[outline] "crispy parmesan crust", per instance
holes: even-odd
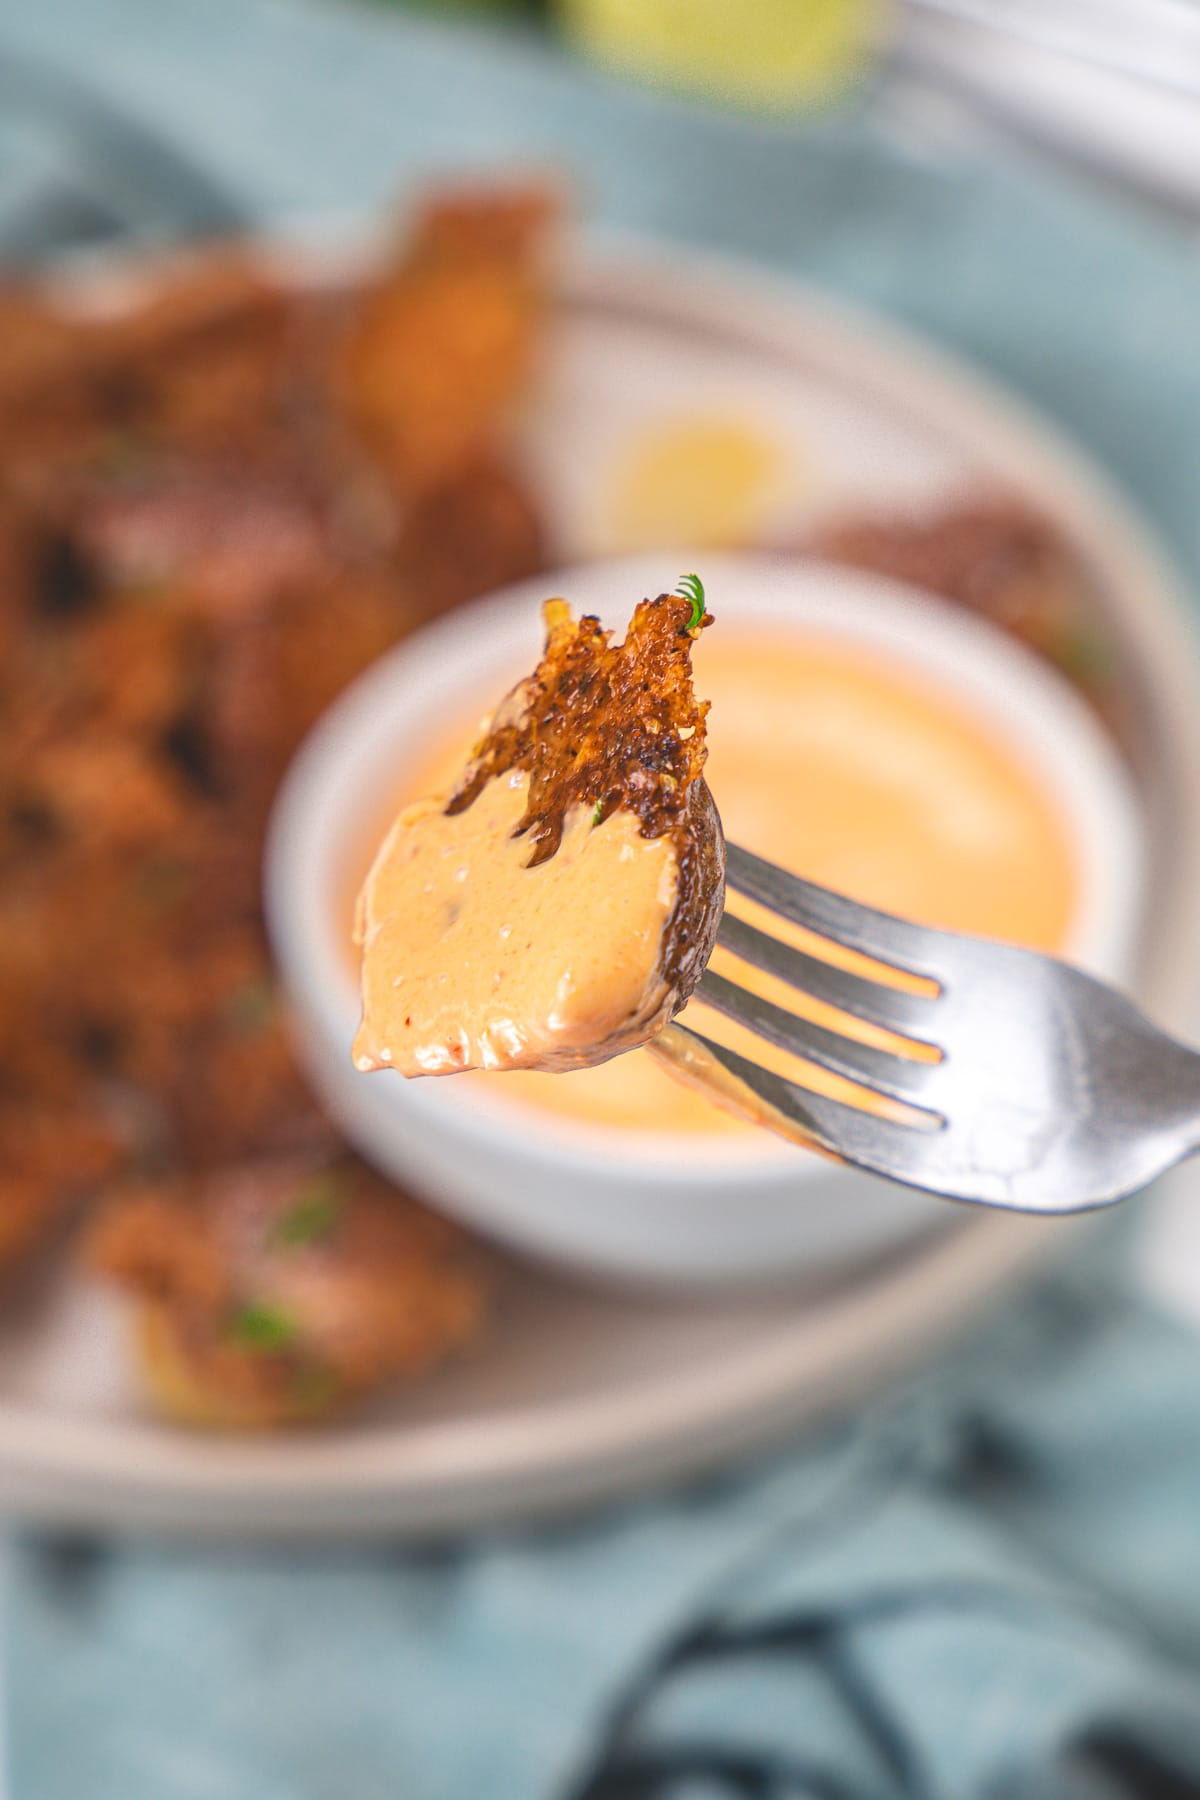
[[[692,602],[677,593],[640,601],[623,642],[616,644],[592,614],[574,620],[566,600],[546,602],[547,647],[535,673],[513,690],[493,715],[446,810],[450,815],[467,810],[490,780],[514,770],[528,774],[528,804],[515,832],[530,839],[529,867],[548,861],[558,850],[569,809],[591,807],[598,823],[621,807],[637,816],[645,838],[671,837],[679,871],[675,902],[664,932],[661,965],[671,995],[647,1030],[659,1030],[690,996],[711,954],[724,903],[724,840],[719,816],[703,776],[709,703],[695,698],[691,668],[692,642],[713,620],[708,612],[692,625]]]
[[[720,818],[707,783],[700,779],[691,788],[686,818],[677,836],[678,878],[675,904],[664,932],[661,966],[676,996],[662,1023],[664,1027],[690,997],[711,957],[724,908],[725,890],[725,841]]]
[[[122,1263],[132,1271],[144,1233],[143,1273],[203,1264],[216,1227],[201,1191],[286,1156],[335,1154],[336,1134],[298,1065],[259,910],[261,844],[276,785],[300,740],[338,691],[399,639],[453,606],[535,572],[545,561],[540,502],[512,453],[510,415],[527,394],[543,338],[556,194],[525,183],[452,192],[423,206],[370,270],[336,283],[291,281],[253,246],[205,249],[138,276],[127,303],[97,310],[63,307],[54,291],[0,279],[0,1306],[26,1294],[27,1257],[74,1253],[76,1220],[153,1169],[181,1200],[166,1226],[160,1209],[120,1207]],[[195,1374],[213,1412],[268,1423],[292,1404],[314,1417],[317,1403],[288,1389],[286,1362],[219,1345]],[[458,1302],[417,1243],[410,1282],[398,1239],[387,1276],[416,1319]],[[345,1314],[365,1260],[345,1235],[323,1246],[325,1288]],[[154,1293],[146,1302],[164,1309],[152,1341],[185,1364],[196,1340],[180,1335],[181,1308]],[[339,1393],[366,1384],[339,1364]]]
[[[579,805],[596,809],[598,822],[621,806],[637,815],[648,839],[676,832],[688,815],[689,794],[706,761],[705,723],[709,705],[694,698],[690,663],[692,638],[712,620],[708,613],[690,630],[691,601],[667,594],[638,604],[624,641],[616,646],[594,615],[573,619],[567,602],[556,598],[545,603],[546,647],[537,671],[508,696],[492,717],[446,812],[465,811],[492,778],[516,769],[529,775],[528,805],[516,833],[530,837],[530,867],[548,860],[558,850],[568,809]]]
[[[92,1226],[85,1249],[90,1269],[130,1293],[136,1303],[138,1364],[147,1388],[161,1409],[183,1424],[230,1429],[310,1424],[344,1412],[389,1383],[419,1376],[471,1341],[482,1328],[487,1312],[488,1283],[484,1264],[455,1227],[418,1207],[350,1158],[332,1164],[292,1160],[248,1166],[208,1177],[131,1187],[115,1198]]]

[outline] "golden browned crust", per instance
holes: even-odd
[[[541,262],[554,203],[544,186],[508,193],[463,193],[430,206],[418,222],[405,257],[382,275],[364,297],[340,357],[340,393],[349,422],[391,477],[416,493],[453,474],[488,440],[528,378],[544,301]]]
[[[329,1152],[336,1139],[294,1058],[258,906],[263,835],[276,784],[301,738],[342,686],[410,630],[456,603],[531,572],[544,561],[537,502],[507,445],[507,410],[524,388],[543,308],[541,247],[554,203],[526,186],[433,199],[369,278],[333,291],[287,284],[250,249],[208,250],[161,270],[129,304],[107,313],[68,312],[50,293],[0,282],[0,1171],[0,1274],[57,1237],[57,1226],[101,1190],[150,1165],[179,1181],[286,1154]]]
[[[848,515],[828,521],[804,546],[818,555],[927,589],[987,618],[1057,665],[1106,713],[1111,712],[1116,661],[1113,646],[1098,615],[1092,580],[1083,559],[1056,524],[1017,496],[984,492],[916,513]]]
[[[555,598],[544,605],[548,641],[535,673],[515,689],[495,712],[446,811],[464,812],[492,778],[516,769],[528,774],[528,802],[516,835],[529,835],[531,868],[549,859],[559,848],[567,812],[574,807],[595,808],[597,823],[621,807],[637,816],[647,839],[678,833],[692,816],[688,803],[706,759],[705,723],[709,703],[695,700],[691,676],[691,645],[700,630],[712,622],[708,612],[692,625],[693,603],[677,593],[639,602],[623,643],[615,644],[594,615],[573,619],[567,601]]]
[[[676,838],[678,876],[675,903],[664,931],[659,965],[675,996],[661,1024],[666,1025],[693,992],[711,956],[724,909],[725,891],[725,842],[721,821],[707,783],[698,779],[690,791],[687,812]]]
[[[89,1196],[120,1162],[122,1147],[116,1122],[106,1116],[96,1097],[84,1091],[62,1094],[55,1104],[14,1105],[0,1102],[0,1283],[55,1224],[66,1219],[79,1202]]]
[[[514,770],[528,774],[528,803],[516,831],[530,841],[529,867],[546,862],[559,848],[567,814],[574,807],[592,808],[597,824],[620,808],[637,816],[643,837],[671,837],[677,860],[677,894],[664,932],[660,963],[666,995],[605,1050],[608,1056],[634,1046],[664,1026],[691,994],[711,954],[724,903],[724,839],[719,817],[703,776],[709,703],[695,698],[691,668],[691,644],[713,617],[689,597],[675,592],[640,601],[621,643],[590,614],[575,621],[565,600],[553,599],[544,606],[548,641],[534,674],[515,688],[494,714],[446,811],[466,811],[490,780]],[[579,1058],[561,1066],[583,1066]]]
[[[480,1260],[458,1230],[397,1193],[348,1157],[332,1164],[292,1161],[244,1167],[207,1180],[131,1188],[100,1216],[89,1235],[88,1256],[92,1268],[136,1296],[140,1363],[152,1397],[180,1422],[226,1428],[254,1428],[311,1423],[347,1408],[390,1382],[424,1372],[477,1334],[484,1318],[487,1286]]]

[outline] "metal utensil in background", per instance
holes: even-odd
[[[1200,98],[1200,12],[1190,0],[906,0],[910,11],[981,31],[994,39],[1015,41],[1143,83]]]
[[[979,121],[1194,223],[1200,219],[1200,7],[1187,0],[905,0],[898,15],[889,58],[891,83],[951,99]],[[919,99],[909,99],[909,110],[919,110]]]

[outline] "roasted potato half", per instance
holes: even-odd
[[[404,808],[384,840],[359,897],[358,934],[362,952],[363,1019],[353,1051],[360,1070],[393,1067],[408,1076],[525,1068],[562,1072],[595,1065],[653,1038],[687,1001],[711,954],[724,901],[724,843],[720,820],[703,776],[707,703],[696,701],[691,680],[691,643],[710,619],[697,581],[688,590],[641,601],[621,644],[590,615],[575,621],[563,599],[546,604],[547,643],[539,668],[500,703],[454,789]]]
[[[352,1159],[330,1163],[289,1161],[243,1165],[197,1179],[128,1189],[93,1224],[87,1249],[90,1266],[135,1298],[135,1348],[142,1377],[155,1407],[181,1424],[220,1429],[257,1429],[315,1423],[344,1411],[394,1381],[425,1373],[475,1336],[485,1316],[487,1284],[479,1257],[456,1228],[424,1211]]]

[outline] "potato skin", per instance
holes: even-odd
[[[712,954],[724,908],[726,855],[724,830],[708,783],[701,778],[692,784],[684,817],[675,837],[680,879],[675,904],[664,931],[661,967],[676,996],[664,1025],[683,1007],[697,985]]]

